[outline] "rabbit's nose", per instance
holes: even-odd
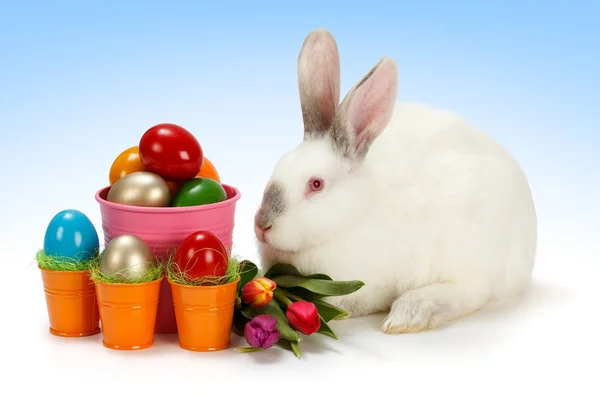
[[[265,242],[265,235],[268,230],[271,229],[271,225],[270,225],[263,227],[259,226],[255,221],[254,227],[254,231],[257,238],[260,242]]]
[[[271,228],[271,224],[272,224],[264,215],[262,211],[260,209],[254,217],[254,225],[264,231],[266,231]]]
[[[264,242],[264,232],[256,223],[254,226],[254,231],[257,238],[260,242]]]

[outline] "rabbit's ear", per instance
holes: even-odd
[[[340,97],[340,62],[337,44],[333,36],[328,30],[320,28],[313,31],[307,36],[300,51],[297,63],[299,92],[305,133],[304,139],[323,137],[333,124],[336,110]]]
[[[384,57],[357,83],[344,99],[338,109],[334,128],[331,135],[335,148],[345,157],[355,159],[362,159],[366,154],[372,142],[378,137],[388,124],[391,118],[396,101],[398,76],[396,62],[391,57]]]

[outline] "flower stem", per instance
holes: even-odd
[[[281,290],[287,297],[297,301],[304,301],[304,299],[287,291],[283,289],[281,289]]]
[[[274,294],[275,298],[276,298],[282,302],[287,306],[291,305],[292,303],[292,301],[285,295],[289,293],[284,293],[283,289],[277,288],[274,290]]]

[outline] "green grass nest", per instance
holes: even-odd
[[[101,273],[99,266],[91,269],[91,277],[94,281],[112,284],[134,284],[147,283],[158,280],[163,274],[166,267],[165,262],[156,261],[151,267],[149,271],[139,278],[132,278],[124,276],[120,273],[116,273],[107,277]]]
[[[228,263],[228,267],[224,276],[218,277],[212,276],[208,276],[200,278],[191,278],[186,273],[181,271],[177,265],[177,264],[171,261],[166,267],[168,279],[177,284],[192,286],[201,286],[222,285],[234,282],[240,275],[240,266],[241,260],[235,256],[230,256]]]
[[[38,265],[41,268],[52,271],[71,271],[75,272],[80,271],[89,271],[99,267],[99,253],[85,261],[78,261],[74,259],[66,257],[47,255],[43,249],[40,249],[36,254],[35,258]]]

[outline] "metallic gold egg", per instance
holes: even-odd
[[[138,171],[129,174],[121,178],[112,185],[107,195],[107,200],[111,202],[134,206],[155,207],[164,207],[169,206],[172,198],[171,190],[167,181],[158,175],[151,172],[143,171]]]
[[[100,257],[100,262],[99,266],[101,274],[107,277],[111,277],[131,279],[137,279],[142,278],[156,267],[156,259],[150,247],[141,239],[134,235],[124,234],[111,239],[102,253]]]

